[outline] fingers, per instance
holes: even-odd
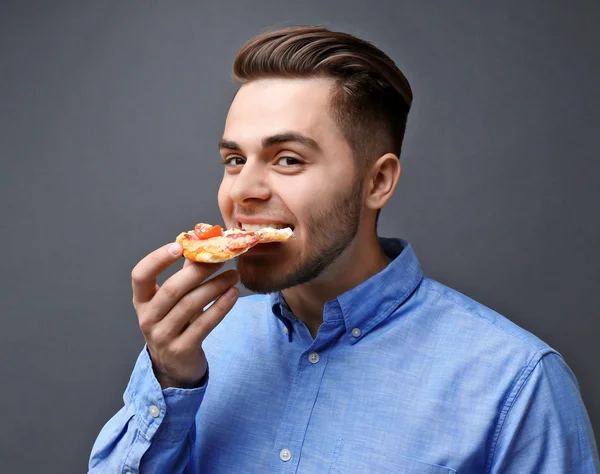
[[[182,256],[182,248],[180,244],[176,243],[170,243],[152,252],[142,259],[134,268],[131,274],[134,304],[147,302],[153,297],[156,292],[156,280],[159,274],[161,273]]]
[[[208,335],[224,318],[233,307],[239,296],[239,292],[237,288],[231,287],[223,294],[203,313],[188,326],[180,336],[179,341],[182,347],[190,347],[200,344]]]
[[[186,259],[182,269],[173,275],[161,286],[157,285],[156,278],[182,255],[182,247],[177,243],[170,243],[156,250],[141,260],[132,271],[133,302],[138,316],[139,325],[152,355],[153,367],[162,387],[175,386],[184,387],[199,380],[206,369],[206,358],[201,346],[202,341],[196,338],[200,336],[205,337],[225,316],[237,299],[238,293],[236,289],[229,291],[238,281],[239,277],[237,271],[229,270],[207,281],[204,281],[222,267],[224,263],[218,264],[208,264],[192,262]],[[213,305],[203,313],[203,309],[213,300]],[[192,326],[194,330],[187,332]]]
[[[181,299],[191,291],[200,286],[202,282],[212,275],[224,265],[220,264],[194,263],[186,266],[166,280],[165,282],[155,295],[147,309],[146,316],[154,322],[161,320]]]
[[[204,308],[212,301],[216,299],[239,281],[238,273],[234,270],[229,270],[207,281],[183,296],[163,319],[156,323],[155,328],[156,333],[167,339],[172,339],[179,335],[182,331],[197,315],[201,314]]]

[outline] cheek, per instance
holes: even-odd
[[[295,218],[298,224],[305,220],[305,216],[310,215],[311,209],[318,200],[314,198],[314,190],[312,186],[309,186],[299,181],[284,183],[278,188],[277,194],[283,205]]]
[[[298,180],[291,185],[290,183],[280,187],[280,196],[284,204],[295,217],[298,224],[310,224],[311,220],[314,215],[322,214],[324,210],[330,208],[339,194],[339,186],[327,179],[309,179],[305,180]]]
[[[220,211],[227,224],[233,210],[233,202],[230,198],[229,193],[230,184],[225,178],[221,183],[218,193],[218,203]]]
[[[294,186],[293,192],[298,200],[304,201],[305,205],[321,208],[329,206],[334,198],[340,195],[347,186],[343,176],[333,177],[326,176],[311,179],[304,182],[297,186]]]

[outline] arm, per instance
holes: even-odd
[[[206,281],[207,277],[221,266],[196,263],[186,260],[183,269],[173,275],[160,287],[156,282],[157,276],[181,256],[181,244],[171,244],[154,251],[139,262],[132,272],[133,302],[141,329],[147,344],[139,357],[124,396],[124,406],[102,429],[95,443],[90,457],[89,468],[91,473],[183,473],[190,461],[190,457],[195,441],[194,421],[205,391],[208,378],[208,367],[202,344],[207,335],[216,327],[234,305],[238,292],[233,286],[237,283],[237,273],[231,270]]]
[[[600,473],[600,465],[594,436],[590,422],[580,394],[576,378],[561,356],[553,351],[544,355],[526,369],[510,395],[504,408],[495,434],[492,453],[486,472],[492,473],[537,474],[593,474]]]
[[[162,390],[154,375],[146,347],[140,354],[123,398],[124,406],[107,423],[102,429],[93,446],[89,462],[89,473],[169,473],[184,473],[190,458],[190,450],[195,441],[194,420],[203,398],[208,380],[207,373],[198,388],[190,389],[169,388]]]

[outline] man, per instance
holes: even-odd
[[[234,61],[234,77],[241,85],[228,113],[220,149],[225,171],[219,193],[219,204],[226,226],[249,229],[257,225],[291,226],[296,237],[288,243],[257,246],[237,259],[237,268],[209,279],[221,266],[188,262],[159,288],[155,278],[182,255],[179,244],[168,244],[142,259],[132,272],[134,304],[147,345],[139,357],[124,396],[124,406],[102,429],[90,457],[90,472],[130,473],[370,473],[598,473],[598,452],[575,377],[557,351],[497,313],[423,275],[412,247],[405,240],[377,238],[377,215],[395,191],[401,172],[399,156],[412,94],[408,82],[389,57],[365,41],[321,28],[291,28],[263,34],[245,44]],[[238,299],[237,280],[258,295]]]

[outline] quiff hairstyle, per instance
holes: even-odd
[[[284,28],[263,33],[246,42],[235,57],[233,65],[233,79],[240,86],[251,81],[267,78],[329,78],[335,81],[330,100],[330,112],[342,131],[352,150],[359,169],[366,167],[375,159],[388,152],[400,156],[407,118],[412,101],[412,91],[408,80],[391,59],[373,44],[346,33],[331,31],[326,28],[313,26]]]

